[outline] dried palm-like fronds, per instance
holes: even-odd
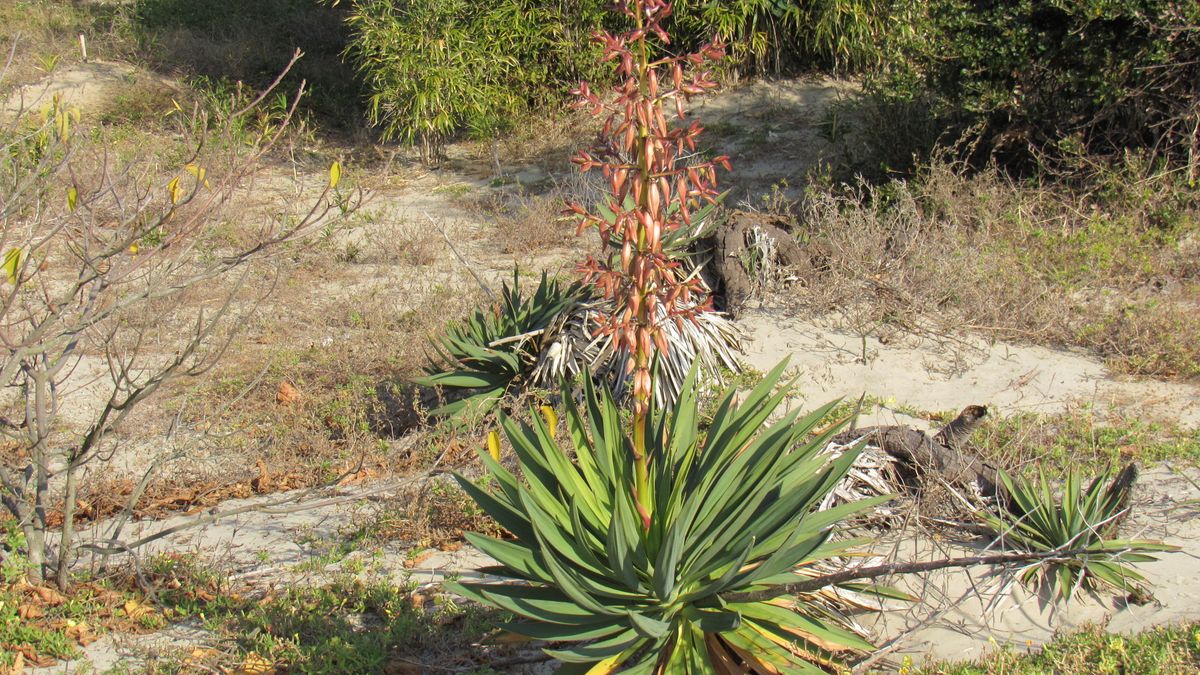
[[[903,489],[903,481],[896,468],[896,459],[878,447],[871,445],[865,445],[846,474],[821,502],[819,510],[826,510],[840,505],[872,498],[896,494]],[[874,507],[874,520],[890,521],[900,516],[890,501]],[[854,444],[844,445],[832,441],[825,449],[826,453],[836,458],[852,448]]]
[[[615,349],[610,335],[596,335],[600,318],[611,312],[611,301],[592,299],[576,303],[562,312],[548,327],[542,339],[542,348],[531,379],[535,385],[550,388],[562,379],[570,379],[586,371],[595,380],[607,384],[619,400],[628,394],[627,351]],[[701,378],[717,382],[723,370],[736,372],[740,370],[736,355],[741,352],[742,332],[720,312],[700,312],[693,319],[662,322],[663,335],[672,349],[657,361],[653,374],[655,402],[661,406],[670,406],[675,402],[693,364],[697,365]]]
[[[504,286],[501,302],[451,326],[434,346],[434,354],[427,369],[428,376],[414,380],[427,386],[438,386],[458,396],[433,412],[440,415],[479,414],[489,411],[504,395],[529,385],[556,391],[563,380],[573,379],[584,373],[611,389],[618,400],[628,395],[627,353],[615,351],[611,335],[596,335],[602,317],[612,312],[611,301],[593,297],[581,284],[564,284],[544,276],[532,295],[523,294],[516,274],[511,285]],[[718,381],[723,370],[740,371],[736,356],[741,350],[742,332],[719,312],[701,312],[691,320],[663,321],[663,334],[672,350],[654,369],[656,402],[663,407],[674,403],[693,363],[698,363],[701,381]]]

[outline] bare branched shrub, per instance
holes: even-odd
[[[357,200],[338,191],[336,175],[304,212],[245,225],[234,240],[224,236],[229,200],[287,130],[294,107],[258,136],[246,136],[242,122],[266,99],[267,93],[221,120],[207,120],[199,110],[184,116],[181,133],[190,152],[157,162],[124,162],[102,136],[77,129],[78,113],[57,99],[41,114],[18,115],[0,130],[0,249],[5,265],[0,284],[0,434],[20,448],[0,469],[3,504],[18,521],[27,539],[31,582],[52,579],[65,589],[78,548],[75,527],[77,498],[85,482],[118,454],[115,433],[135,409],[173,381],[202,375],[220,360],[240,328],[272,289],[285,253],[356,206]],[[128,499],[131,507],[173,451],[147,459],[144,476]],[[119,517],[112,529],[114,539],[124,521]]]

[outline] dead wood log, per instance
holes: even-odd
[[[977,405],[969,405],[955,419],[932,436],[907,426],[894,425],[869,427],[843,432],[834,437],[833,441],[844,444],[864,439],[901,461],[918,475],[933,472],[952,485],[969,486],[973,483],[984,497],[997,497],[1000,489],[997,470],[970,450],[969,437],[982,423],[987,414],[987,408]]]

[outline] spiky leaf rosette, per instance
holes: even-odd
[[[426,369],[427,376],[413,379],[415,383],[425,386],[437,386],[460,393],[459,398],[430,412],[436,415],[482,414],[494,407],[506,393],[526,384],[541,351],[541,335],[554,320],[588,293],[579,283],[565,285],[543,273],[538,286],[531,296],[521,294],[518,272],[514,271],[512,284],[503,286],[498,303],[489,308],[477,310],[464,321],[450,325],[444,335],[433,345],[435,353]]]
[[[481,508],[515,536],[510,540],[468,533],[468,541],[500,563],[484,571],[509,581],[454,583],[449,587],[463,596],[519,616],[504,628],[514,633],[565,645],[545,651],[572,669],[589,666],[602,673],[624,666],[631,672],[727,673],[822,672],[845,656],[872,648],[823,605],[805,597],[783,596],[765,601],[729,603],[721,598],[734,592],[761,590],[806,578],[804,568],[843,554],[859,542],[830,540],[834,525],[875,503],[873,499],[817,513],[816,506],[847,472],[857,453],[850,450],[834,460],[820,452],[837,428],[812,433],[833,404],[805,416],[794,410],[767,424],[788,394],[788,387],[777,387],[786,364],[780,364],[738,405],[732,390],[724,395],[706,435],[700,433],[694,371],[672,409],[646,417],[646,437],[654,445],[649,484],[656,518],[645,530],[631,492],[630,439],[612,395],[585,382],[582,408],[564,396],[568,446],[561,446],[546,423],[535,415],[532,426],[505,417],[501,423],[519,461],[521,479],[484,452],[480,456],[496,489],[487,490],[458,475],[459,482]]]
[[[1103,587],[1128,591],[1145,580],[1130,564],[1157,560],[1147,553],[1177,550],[1174,546],[1152,541],[1116,539],[1118,523],[1127,515],[1136,468],[1131,464],[1118,474],[1111,466],[1084,490],[1079,474],[1073,468],[1068,474],[1061,493],[1057,498],[1048,478],[1041,473],[1037,481],[1011,476],[1001,470],[999,476],[1008,497],[1008,505],[996,514],[984,513],[981,518],[1006,546],[1033,552],[1080,550],[1095,551],[1060,560],[1053,559],[1029,565],[1021,575],[1023,582],[1047,589],[1069,600],[1077,587],[1091,592]]]

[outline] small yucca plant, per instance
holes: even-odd
[[[763,601],[728,602],[722,596],[764,589],[809,578],[796,570],[842,554],[859,541],[831,541],[832,526],[879,501],[869,500],[820,512],[815,508],[852,465],[857,449],[832,460],[822,450],[837,428],[809,435],[832,408],[832,404],[804,416],[792,411],[767,424],[791,389],[777,386],[786,364],[780,364],[738,405],[732,390],[726,393],[706,434],[700,432],[694,372],[675,407],[644,419],[654,458],[648,484],[654,520],[645,530],[631,487],[635,469],[629,461],[634,442],[611,395],[585,382],[582,409],[564,395],[567,446],[559,446],[555,429],[535,415],[531,426],[505,417],[500,421],[522,469],[519,478],[482,450],[480,455],[496,488],[488,491],[458,475],[462,488],[515,538],[508,540],[469,533],[468,541],[501,563],[484,571],[507,581],[449,585],[458,594],[517,615],[522,620],[502,626],[519,635],[566,644],[546,652],[570,666],[593,666],[589,672],[609,672],[623,665],[631,672],[728,673],[816,672],[872,647],[824,605],[786,595]]]
[[[464,321],[452,325],[434,346],[435,353],[426,369],[427,376],[413,379],[418,385],[439,387],[459,394],[457,399],[431,411],[436,416],[479,415],[490,411],[506,394],[524,383],[536,364],[540,351],[539,334],[586,293],[579,283],[566,285],[544,274],[532,296],[522,296],[518,274],[514,272],[512,284],[503,286],[499,300],[493,307],[478,310]]]
[[[1030,564],[1021,574],[1022,581],[1070,599],[1077,588],[1093,592],[1105,586],[1124,591],[1131,590],[1145,580],[1129,564],[1156,560],[1146,553],[1178,550],[1173,546],[1150,541],[1116,539],[1119,522],[1127,515],[1136,468],[1130,465],[1118,474],[1111,466],[1084,490],[1079,474],[1073,469],[1069,471],[1060,496],[1056,496],[1048,478],[1040,473],[1037,481],[1012,477],[1001,470],[999,476],[1009,503],[995,514],[983,514],[983,520],[1004,545],[1033,552],[1076,552],[1059,559],[1050,559]]]

